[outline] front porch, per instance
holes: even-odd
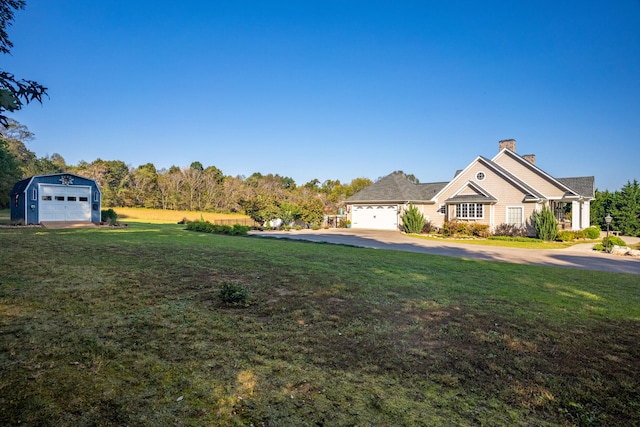
[[[558,226],[559,230],[581,230],[590,226],[590,201],[588,200],[562,199],[564,200],[553,200],[549,201],[549,206],[558,222]]]

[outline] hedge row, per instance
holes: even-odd
[[[238,224],[234,224],[233,226],[225,225],[214,224],[208,221],[198,220],[200,221],[191,221],[187,222],[187,230],[200,232],[220,234],[233,235],[246,235],[251,228],[250,226],[245,226]]]

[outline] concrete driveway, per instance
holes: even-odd
[[[427,240],[409,236],[393,231],[340,229],[304,230],[284,232],[276,231],[255,231],[249,232],[253,235],[287,239],[350,245],[359,247],[394,250],[502,262],[572,268],[636,274],[640,274],[640,259],[600,253],[592,250],[592,244],[579,244],[569,248],[548,250],[511,248],[475,245],[455,242]],[[637,244],[639,238],[622,238],[629,244]]]

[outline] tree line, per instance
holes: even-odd
[[[103,194],[103,206],[114,207],[138,207],[180,210],[246,213],[260,223],[276,218],[282,218],[285,223],[300,219],[308,223],[320,223],[324,214],[338,214],[341,202],[372,183],[369,178],[357,178],[343,184],[338,180],[312,180],[300,186],[292,178],[275,174],[264,175],[257,172],[248,177],[225,175],[216,165],[205,166],[199,161],[194,161],[187,167],[172,166],[167,169],[158,169],[151,162],[133,168],[120,160],[107,160],[97,159],[91,162],[82,161],[75,165],[68,165],[62,156],[56,153],[40,158],[26,146],[35,137],[25,126],[9,118],[7,127],[0,131],[0,207],[7,207],[9,203],[9,193],[14,183],[27,177],[51,173],[70,172],[96,180]],[[611,229],[620,231],[623,235],[640,236],[640,184],[634,179],[615,192],[596,190],[595,197],[591,204],[591,222],[606,230],[605,218],[609,214],[612,218]]]
[[[225,175],[218,167],[211,165],[205,167],[200,161],[194,161],[187,167],[172,166],[167,169],[158,169],[151,162],[133,168],[121,160],[109,160],[97,159],[91,162],[82,161],[75,165],[68,165],[60,154],[40,157],[27,148],[27,143],[35,137],[25,126],[10,118],[7,127],[0,131],[0,207],[8,207],[9,193],[14,183],[27,177],[53,173],[68,172],[94,179],[102,190],[104,207],[138,207],[177,210],[231,212],[245,212],[260,222],[277,217],[288,220],[302,219],[309,223],[320,223],[324,214],[338,213],[341,202],[373,182],[367,178],[357,178],[348,183],[342,183],[338,180],[312,180],[300,186],[292,178],[275,174],[253,173],[250,177]]]
[[[619,190],[614,192],[596,190],[595,199],[591,204],[591,215],[592,221],[598,221],[602,229],[606,229],[605,217],[608,215],[612,217],[610,229],[619,231],[623,235],[640,237],[640,185],[635,178],[633,182],[629,181]]]

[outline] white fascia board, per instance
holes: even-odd
[[[433,200],[433,203],[438,203],[438,199],[441,195],[443,193],[451,187],[459,180],[461,179],[460,177],[464,175],[465,172],[471,168],[474,164],[480,160],[480,156],[477,156],[471,163],[451,180],[448,184],[435,195],[431,200]]]

